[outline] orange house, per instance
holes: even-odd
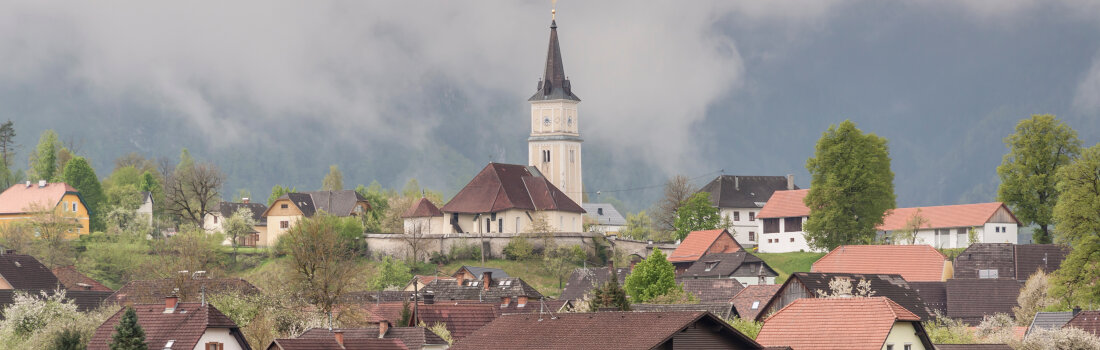
[[[17,184],[0,193],[0,226],[5,226],[21,222],[27,222],[49,210],[53,210],[57,215],[71,218],[78,226],[66,233],[66,238],[72,238],[89,233],[89,221],[90,213],[85,202],[76,188],[63,183],[48,183],[42,180],[35,184],[29,181],[23,184]]]

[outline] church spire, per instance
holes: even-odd
[[[544,75],[542,80],[538,83],[538,91],[528,101],[565,99],[579,101],[581,100],[572,93],[570,83],[564,72],[557,32],[556,19],[552,18],[556,15],[556,10],[553,9],[549,44]]]

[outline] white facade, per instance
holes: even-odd
[[[206,350],[209,343],[219,343],[223,345],[218,349],[229,350],[243,350],[244,348],[230,332],[229,328],[207,328],[193,349],[196,350]],[[153,344],[155,350],[160,348],[155,346],[162,346],[165,344]]]
[[[582,203],[582,141],[579,134],[579,117],[577,113],[578,101],[563,99],[545,101],[531,101],[531,131],[529,139],[529,165],[537,167],[546,178],[576,203]]]
[[[771,233],[764,233],[764,220],[758,219],[758,229],[761,233],[759,239],[758,252],[765,253],[780,253],[806,251],[807,252],[812,251],[808,245],[804,232],[800,229],[796,231],[787,232],[786,222],[788,218],[778,218],[779,224],[779,232]],[[803,227],[808,217],[798,217]]]
[[[464,233],[470,234],[483,233],[527,233],[532,232],[531,225],[534,219],[543,215],[548,225],[557,232],[583,232],[583,214],[579,213],[553,210],[537,211],[532,211],[516,209],[510,209],[501,212],[489,214],[478,214],[444,213],[444,217],[420,218],[405,218],[404,223],[407,232],[417,225],[429,227],[429,233],[437,234],[458,233],[454,228],[454,224],[458,225]]]
[[[761,281],[759,277],[732,277],[739,282],[744,286],[755,285],[759,285]],[[776,277],[772,276],[764,277],[764,285],[770,285],[775,284]]]
[[[141,206],[135,211],[138,217],[144,217],[149,225],[152,226],[153,222],[153,204],[151,195],[147,192],[143,192],[143,202]]]
[[[720,213],[733,224],[728,229],[738,243],[743,245],[748,244],[753,245],[757,245],[760,238],[760,222],[755,218],[761,208],[720,208]]]
[[[981,226],[927,229],[917,231],[915,244],[927,244],[937,248],[965,248],[970,246],[970,230],[974,231],[976,243],[1018,243],[1018,225],[1011,223],[987,223]],[[892,235],[893,231],[885,231],[886,236]],[[910,242],[893,242],[897,244],[907,244]]]

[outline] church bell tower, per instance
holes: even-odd
[[[556,19],[552,19],[550,27],[550,37],[544,75],[538,84],[537,92],[528,100],[531,105],[531,131],[529,139],[529,165],[534,166],[553,184],[578,204],[582,204],[583,195],[581,138],[579,132],[579,120],[577,109],[580,99],[572,92],[570,82],[565,75],[558,40]]]

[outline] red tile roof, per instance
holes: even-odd
[[[0,214],[17,213],[24,213],[34,209],[51,209],[57,206],[65,194],[69,192],[78,193],[77,189],[64,183],[49,183],[44,187],[39,187],[37,183],[32,183],[29,187],[24,184],[17,184],[12,186],[0,194]],[[81,201],[83,205],[83,199]]]
[[[789,346],[794,350],[813,349],[881,349],[895,322],[902,321],[909,321],[919,325],[920,318],[884,296],[870,298],[800,298],[777,312],[766,320],[756,339],[763,346]]]
[[[900,274],[905,280],[922,282],[937,281],[943,281],[946,259],[944,255],[930,245],[846,245],[835,249],[814,263],[811,268],[811,272],[879,274]]]
[[[726,229],[717,230],[695,231],[691,232],[669,256],[667,260],[674,263],[679,262],[692,262],[697,260],[702,256],[708,253],[723,253],[734,252],[743,250],[741,247]],[[723,234],[729,237],[736,247],[732,247],[732,249],[718,249],[724,251],[709,251],[714,244]]]
[[[69,290],[87,290],[113,292],[113,290],[97,281],[88,277],[76,270],[74,266],[56,267],[52,271],[59,281]]]
[[[778,284],[770,285],[751,285],[747,286],[731,298],[730,302],[733,303],[736,310],[742,319],[751,320],[756,319],[759,314],[768,304],[783,285]],[[755,309],[751,308],[754,302],[758,303]]]
[[[804,200],[810,189],[803,189],[801,190],[795,190],[775,191],[756,217],[761,218],[803,217],[810,215],[810,209],[805,205]]]
[[[924,228],[945,228],[979,226],[984,225],[1000,208],[1008,209],[1002,202],[992,202],[990,203],[968,204],[923,207],[899,208],[888,211],[884,217],[884,222],[878,229],[889,231],[904,229],[909,221],[919,210],[921,216],[929,221]]]
[[[418,308],[419,315],[414,316],[414,321],[419,320],[430,326],[439,323],[445,323],[452,336],[456,341],[464,338],[480,328],[496,319],[499,315],[497,308],[489,304],[441,304],[437,303],[428,305],[421,304]]]
[[[535,168],[521,165],[496,163],[490,163],[478,174],[450,201],[442,207],[442,211],[453,213],[486,213],[497,212],[509,209],[540,210],[557,210],[569,212],[584,213],[584,209],[551,183]]]
[[[293,338],[289,339],[275,339],[267,349],[290,350],[410,350],[400,339],[374,338],[345,338],[343,345],[339,344],[334,338]]]
[[[426,198],[421,198],[409,208],[403,213],[402,217],[405,218],[432,217],[440,217],[444,215],[442,211],[434,204]]]
[[[240,343],[245,341],[236,324],[213,306],[199,303],[179,303],[173,312],[165,313],[165,303],[158,304],[141,304],[133,306],[137,314],[138,322],[145,334],[145,342],[150,349],[163,349],[169,340],[174,340],[173,349],[193,349],[208,328],[228,328],[237,338]],[[87,350],[107,350],[115,329],[126,309],[124,307],[97,328],[88,344]]]

